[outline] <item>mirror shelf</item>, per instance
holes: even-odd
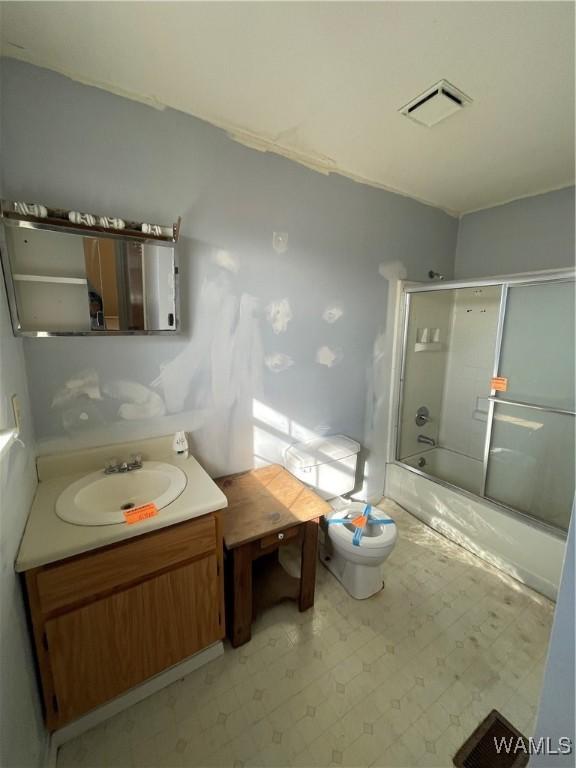
[[[47,275],[27,274],[13,274],[12,279],[17,282],[40,282],[66,284],[77,284],[86,285],[87,281],[85,278],[63,277]]]
[[[118,217],[100,216],[93,214],[84,214],[59,208],[49,208],[40,204],[2,200],[0,204],[0,215],[6,224],[18,227],[70,233],[135,241],[160,245],[173,246],[178,242],[181,223],[181,216],[170,226],[159,225],[120,219]],[[84,217],[84,220],[95,220],[93,224],[80,222],[77,217]],[[44,215],[35,215],[31,213],[21,213],[26,209],[33,210]],[[119,221],[123,225],[120,227],[112,226]],[[108,226],[100,225],[101,221],[109,222]],[[70,216],[76,217],[76,221],[71,221]],[[143,231],[143,227],[148,227],[149,231]]]

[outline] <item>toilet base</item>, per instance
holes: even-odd
[[[320,560],[343,586],[352,597],[360,600],[369,598],[383,589],[382,565],[361,565],[350,562],[341,556],[334,548],[320,545]]]

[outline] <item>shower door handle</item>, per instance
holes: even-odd
[[[518,401],[494,396],[490,396],[486,399],[492,403],[505,405],[522,407],[539,411],[571,416],[576,416],[576,412],[570,410],[552,407],[543,406],[522,401]]]

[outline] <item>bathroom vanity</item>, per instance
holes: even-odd
[[[25,572],[25,577],[44,698],[47,726],[52,730],[117,696],[217,641],[224,636],[223,616],[222,543],[218,514],[214,513],[115,545]]]
[[[226,498],[194,459],[167,458],[187,474],[187,487],[176,499],[153,517],[134,524],[80,526],[61,520],[55,513],[55,501],[82,473],[59,475],[51,460],[39,467],[41,479],[17,561],[17,570],[23,572],[42,688],[46,725],[52,732],[220,641],[224,636],[223,538],[219,508],[226,507]],[[90,470],[101,457],[92,455],[87,459]]]

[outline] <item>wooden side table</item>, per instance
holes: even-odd
[[[300,611],[305,611],[314,604],[319,518],[331,509],[328,504],[279,465],[272,465],[249,472],[220,478],[216,482],[228,498],[228,508],[221,510],[226,560],[226,586],[227,632],[232,645],[238,647],[251,639],[251,627],[255,612],[286,598],[297,599]],[[301,545],[301,565],[300,578],[295,578],[286,573],[278,561],[278,550],[284,543],[298,541]]]

